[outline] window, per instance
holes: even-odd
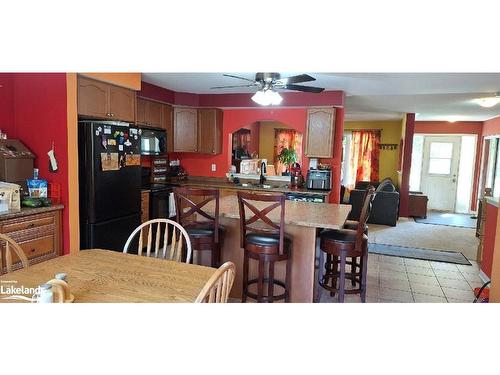
[[[453,143],[437,142],[432,142],[430,145],[430,154],[428,174],[432,174],[449,175],[451,172],[451,165],[453,154]]]

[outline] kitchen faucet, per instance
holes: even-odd
[[[262,185],[263,185],[266,180],[264,173],[267,173],[266,167],[266,163],[265,162],[261,162],[260,175],[260,180],[259,184]]]

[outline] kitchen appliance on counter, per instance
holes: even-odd
[[[26,188],[26,180],[33,177],[34,154],[19,140],[11,139],[0,139],[0,180],[3,181],[19,184],[24,188]]]
[[[167,152],[167,135],[165,129],[155,128],[141,128],[141,155],[148,156],[154,156],[165,155]]]
[[[285,199],[287,200],[304,202],[319,203],[325,203],[325,196],[320,194],[312,194],[290,193],[285,193]]]
[[[128,123],[113,121],[79,121],[78,130],[80,206],[80,240],[82,249],[99,248],[121,251],[129,235],[141,223],[141,169],[140,162],[141,142],[139,129]]]
[[[331,170],[309,170],[307,174],[307,189],[324,190],[331,190]]]

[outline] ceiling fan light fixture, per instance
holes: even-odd
[[[282,102],[282,98],[280,94],[275,91],[271,89],[266,89],[268,90],[260,90],[255,93],[252,97],[252,100],[256,103],[263,106],[274,105],[278,105]]]
[[[489,97],[485,97],[472,100],[474,101],[474,102],[482,107],[486,108],[490,108],[500,103],[500,97],[497,93],[496,95]]]

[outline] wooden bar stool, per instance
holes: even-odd
[[[198,189],[182,187],[173,188],[176,206],[176,216],[177,222],[185,228],[191,241],[192,249],[200,252],[211,251],[209,266],[217,268],[220,262],[220,252],[224,228],[219,225],[219,189]],[[204,211],[202,207],[215,200],[215,208],[213,216]]]
[[[284,232],[285,198],[283,194],[275,195],[248,193],[237,191],[240,215],[240,230],[241,246],[244,250],[243,281],[243,290],[242,303],[249,297],[259,302],[272,302],[283,299],[288,303],[290,296],[290,259],[291,239]],[[275,262],[286,261],[285,281],[275,279]],[[250,258],[258,262],[258,277],[249,280],[249,268]],[[279,219],[279,225],[272,221],[268,216],[275,208],[280,208]],[[273,203],[264,207],[261,203],[257,207],[248,201],[261,202],[270,202]],[[275,284],[283,289],[283,293],[274,295]],[[248,286],[257,284],[257,293],[250,292]],[[246,212],[247,208],[253,216],[247,219]],[[267,284],[267,295],[264,294],[264,284]],[[266,277],[265,272],[266,265],[268,265],[268,272]]]
[[[325,271],[322,275],[322,265],[320,261],[319,274],[319,282],[320,286],[331,292],[332,296],[338,292],[338,301],[343,303],[345,294],[360,294],[361,301],[365,303],[366,295],[366,282],[368,251],[368,238],[364,231],[370,213],[372,200],[374,195],[374,188],[370,188],[365,197],[357,230],[341,229],[343,230],[327,230],[321,233],[320,240],[320,250],[326,253]],[[346,279],[350,279],[353,285],[359,288],[346,290],[345,285]],[[346,268],[347,264],[351,264],[351,272],[347,273]],[[337,288],[337,279],[340,285]],[[360,261],[356,261],[359,257]]]

